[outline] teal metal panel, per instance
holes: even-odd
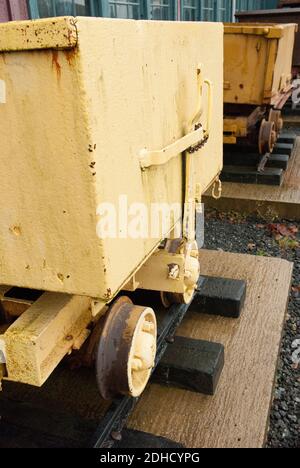
[[[195,21],[200,20],[200,4],[199,0],[181,0],[181,19],[184,21]]]
[[[232,0],[199,0],[200,16],[200,20],[205,21],[221,21],[226,22],[231,21],[232,15]]]
[[[265,9],[276,9],[278,5],[278,0],[266,0],[265,3]]]
[[[94,0],[94,2],[99,3],[98,11],[100,11],[99,15],[107,17],[115,17],[139,19],[173,20],[177,19],[177,1],[173,0]]]
[[[28,3],[29,11],[29,15],[31,19],[36,19],[40,17],[39,13],[38,4],[37,0],[29,0],[29,5]]]
[[[127,18],[142,19],[173,20],[179,17],[185,21],[231,21],[232,15],[233,0],[180,0],[180,3],[176,0],[28,0],[29,5],[30,17],[35,18],[63,15],[84,15]],[[277,0],[236,0],[236,11],[247,10],[276,8],[277,4]],[[180,12],[178,12],[178,4],[180,4]]]
[[[108,17],[109,17],[110,13],[110,8],[109,1],[107,0],[94,0],[98,5],[99,12],[99,16]]]
[[[219,0],[216,2],[215,9],[215,15],[216,13],[215,21],[228,22],[230,22],[232,18],[232,0]]]
[[[89,16],[97,12],[95,0],[28,0],[29,7],[30,17],[34,19],[38,18],[60,16],[68,15]]]
[[[236,4],[237,6],[237,11],[255,10],[264,9],[268,9],[277,8],[278,2],[278,0],[237,0]]]
[[[215,0],[201,0],[200,3],[200,19],[204,21],[214,21],[215,19]]]
[[[109,0],[109,17],[116,18],[139,19],[142,17],[142,3],[138,0]]]
[[[147,10],[147,15],[146,13],[147,18],[155,20],[175,20],[177,17],[177,13],[176,2],[173,0],[147,0],[146,4]]]

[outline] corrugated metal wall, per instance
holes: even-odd
[[[12,20],[16,20],[27,19],[28,17],[28,13],[27,4],[26,0],[0,0],[0,22],[4,22]]]
[[[132,18],[171,19],[218,21],[230,21],[232,17],[232,12],[233,0],[129,0],[43,0],[9,0],[0,0],[0,22],[12,20],[27,19],[29,14],[27,4],[29,4],[31,18],[69,14],[78,15],[109,16]],[[236,11],[276,8],[279,0],[236,0]]]
[[[194,21],[231,21],[233,14],[233,6],[235,3],[237,11],[244,10],[263,9],[276,8],[278,0],[235,0],[195,0],[29,0],[31,18],[34,18],[64,15],[87,15],[125,18],[140,19],[142,18],[170,20],[178,19]]]

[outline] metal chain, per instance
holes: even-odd
[[[206,143],[208,141],[209,135],[205,135],[203,139],[197,144],[193,146],[192,146],[186,151],[190,154],[192,154],[200,150]],[[202,126],[199,122],[199,124],[195,125],[195,130],[202,128]]]

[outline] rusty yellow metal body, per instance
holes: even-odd
[[[224,24],[224,103],[260,105],[267,104],[273,105],[278,101],[278,93],[283,92],[291,83],[292,56],[297,25],[292,24],[280,25],[268,24]]]
[[[0,105],[0,155],[1,205],[0,248],[1,252],[0,283],[111,300],[169,233],[164,231],[160,237],[138,238],[99,238],[97,231],[99,203],[109,203],[118,208],[121,195],[127,195],[127,204],[143,203],[150,209],[151,203],[183,203],[182,145],[174,145],[172,157],[159,165],[142,168],[143,154],[166,148],[191,132],[190,125],[199,101],[198,73],[213,82],[212,125],[208,142],[195,159],[195,178],[203,193],[222,169],[222,45],[223,25],[213,23],[180,23],[116,20],[89,18],[57,18],[35,21],[0,24],[0,78],[2,85],[2,101]],[[203,112],[200,120],[206,125],[208,109],[208,92],[204,84],[200,98]],[[188,142],[194,144],[200,135]]]
[[[292,90],[292,61],[295,36],[297,29],[297,24],[275,24],[238,23],[224,25],[224,100],[225,106],[224,129],[224,143],[235,144],[239,138],[246,138],[263,119],[269,120],[268,112],[263,112],[251,114],[255,107],[281,109]],[[276,125],[272,130],[271,124],[266,123],[267,129],[263,129],[260,136],[262,141],[261,148],[268,148],[269,143],[264,142],[265,136],[272,142],[277,131]]]
[[[107,313],[107,306],[120,290],[151,289],[172,293],[187,303],[193,296],[199,274],[198,249],[195,240],[195,207],[201,200],[201,194],[217,179],[222,167],[223,101],[223,25],[215,23],[185,23],[62,17],[51,19],[0,24],[0,121],[0,285],[11,285],[0,288],[0,315],[11,320],[0,334],[0,378],[41,386],[63,356],[81,347],[101,315],[106,312],[108,329],[112,312],[124,315],[137,308],[133,305],[113,302]],[[129,390],[122,387],[117,390],[137,396],[147,383],[155,355],[156,322],[154,312],[140,308],[127,336],[130,353],[121,371],[128,374]],[[40,290],[45,292],[34,303],[14,296],[11,286]],[[136,217],[140,210],[151,214],[153,207],[163,208],[154,234],[146,214],[138,230]],[[99,229],[103,206],[113,209],[112,228],[105,237]],[[170,225],[166,225],[164,209],[175,205],[182,207],[182,213],[172,214]],[[179,244],[173,238],[175,225],[183,218],[184,235]],[[142,370],[145,375],[142,384],[134,385],[133,374]],[[125,229],[132,220],[136,236]],[[165,239],[169,248],[158,248]],[[98,334],[88,342],[97,343]],[[109,364],[114,367],[119,363],[114,359]]]

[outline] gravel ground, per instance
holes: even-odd
[[[299,239],[300,224],[289,222],[285,220],[275,221],[280,224],[283,236],[278,235],[277,226],[274,233],[266,221],[250,218],[243,219],[235,213],[219,213],[213,212],[206,212],[205,231],[205,249],[221,249],[225,251],[284,258],[294,263],[293,281],[288,310],[288,319],[285,326],[280,357],[274,401],[271,413],[270,427],[267,444],[267,448],[300,448],[300,363],[297,364],[298,358],[297,350],[300,350],[300,242],[297,246]]]

